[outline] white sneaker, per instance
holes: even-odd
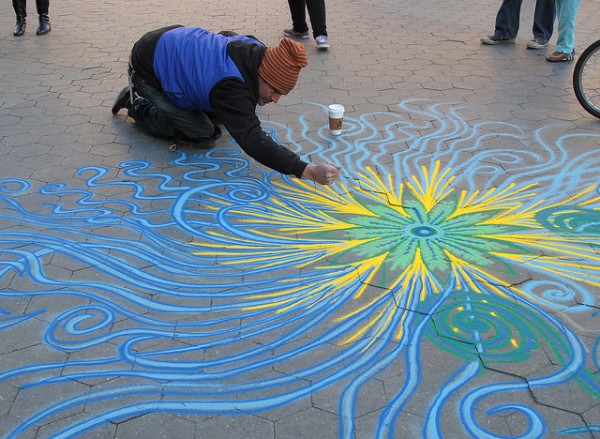
[[[315,38],[315,43],[316,41],[317,48],[322,50],[330,48],[330,45],[328,41],[328,37],[324,35],[320,35]]]
[[[548,41],[544,41],[537,38],[533,39],[527,43],[527,48],[532,49],[537,49],[535,50],[543,49],[548,43]]]

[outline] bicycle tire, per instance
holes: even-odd
[[[573,74],[573,88],[578,101],[587,112],[600,119],[600,40],[593,43],[584,50],[576,63]]]

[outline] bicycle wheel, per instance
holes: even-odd
[[[576,97],[584,109],[596,117],[600,118],[600,39],[590,45],[580,56],[575,66],[573,76],[573,85]]]

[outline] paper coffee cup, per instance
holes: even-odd
[[[328,106],[329,125],[332,135],[340,135],[342,132],[343,117],[345,109],[343,105],[337,104],[332,104]]]

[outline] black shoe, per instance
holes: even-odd
[[[46,15],[40,15],[39,18],[39,25],[36,31],[36,35],[44,35],[51,31],[51,27],[49,19],[50,18]]]
[[[292,27],[283,30],[283,34],[288,37],[292,37],[304,39],[308,39],[310,37],[310,33],[307,31],[303,32],[299,32],[295,30],[292,25]]]
[[[25,32],[26,26],[26,21],[25,17],[18,17],[17,19],[15,28],[13,34],[15,36],[23,36]]]
[[[116,115],[121,109],[125,108],[129,109],[131,107],[130,96],[130,88],[131,87],[127,86],[120,91],[116,98],[114,102],[111,110],[113,115]]]

